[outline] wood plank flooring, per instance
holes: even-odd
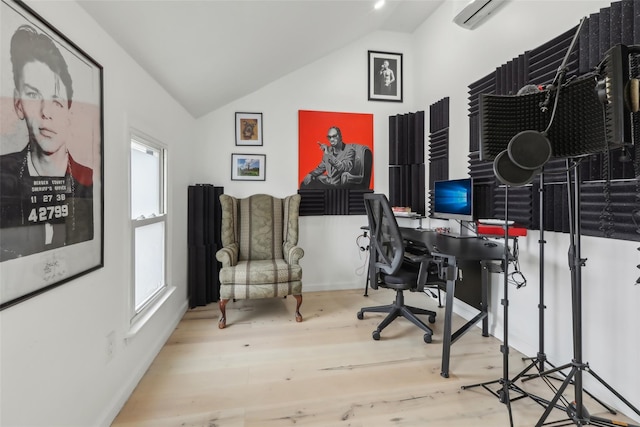
[[[222,331],[217,328],[218,311],[217,303],[188,311],[113,423],[114,427],[146,426],[161,427],[203,426],[212,427],[348,426],[352,427],[413,426],[445,427],[510,426],[508,407],[483,387],[462,390],[461,386],[501,379],[503,375],[500,342],[493,337],[483,338],[478,327],[453,344],[449,379],[440,377],[444,309],[437,309],[437,302],[422,294],[406,294],[406,303],[435,310],[438,314],[432,344],[424,344],[420,330],[405,319],[397,319],[383,331],[381,340],[375,342],[370,335],[384,315],[368,312],[363,320],[358,320],[356,314],[360,307],[390,303],[394,296],[393,291],[369,290],[369,297],[364,297],[362,290],[305,293],[301,311],[305,321],[297,324],[294,319],[295,300],[290,298],[230,302],[227,306],[228,327]],[[533,427],[542,416],[544,408],[527,397],[511,403],[514,427]],[[555,394],[539,378],[518,385],[549,400]],[[518,352],[510,351],[510,371],[514,376],[528,364]],[[586,398],[585,405],[591,413],[629,422],[623,415],[603,414],[602,406]],[[554,409],[547,421],[567,419],[565,411]],[[465,322],[461,317],[455,316],[455,329]]]

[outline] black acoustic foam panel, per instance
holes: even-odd
[[[520,132],[530,130],[544,132],[551,123],[547,136],[552,145],[552,156],[557,158],[574,157],[605,151],[608,147],[603,137],[605,133],[604,106],[598,99],[595,89],[597,78],[593,75],[587,75],[575,79],[560,87],[560,90],[548,90],[526,95],[505,96],[486,94],[480,94],[480,125],[481,129],[480,144],[482,160],[494,160],[496,156],[507,148],[512,138]],[[556,97],[558,97],[555,116],[551,116],[556,103]]]

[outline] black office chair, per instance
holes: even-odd
[[[395,290],[396,294],[395,302],[388,305],[362,308],[357,314],[358,319],[363,320],[365,312],[378,312],[389,313],[372,334],[374,340],[380,340],[380,332],[398,317],[404,317],[413,323],[424,331],[424,341],[429,344],[432,340],[432,330],[415,315],[428,315],[429,323],[434,323],[436,314],[434,311],[404,305],[404,291],[422,292],[429,279],[437,276],[434,272],[434,264],[432,258],[428,255],[416,255],[406,253],[402,236],[398,225],[385,194],[364,193],[364,201],[369,223],[370,239],[370,255],[369,270],[370,284],[373,289],[377,290],[378,286]]]

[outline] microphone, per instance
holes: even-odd
[[[518,90],[517,95],[526,95],[536,93],[542,91],[542,87],[534,84],[527,84]],[[550,102],[550,90],[546,95],[545,100],[540,103],[540,108],[542,112],[546,112],[548,110],[548,106]],[[546,87],[549,89],[554,85],[553,84]]]
[[[535,93],[542,91],[540,87],[534,84],[527,84],[518,90],[517,95],[523,95]]]
[[[548,111],[551,97],[551,91],[555,86],[552,84],[546,86],[547,92],[544,101],[540,103],[540,108],[542,112],[546,112]]]

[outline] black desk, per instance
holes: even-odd
[[[461,238],[456,238],[440,234],[434,231],[400,227],[403,238],[407,240],[414,245],[424,246],[431,254],[435,258],[443,261],[442,277],[446,282],[446,293],[445,314],[443,338],[442,368],[441,376],[449,378],[450,349],[452,344],[478,322],[483,319],[482,336],[488,336],[488,295],[489,273],[503,271],[501,262],[498,266],[490,261],[503,260],[505,248],[503,242],[489,242],[484,239],[475,237]],[[482,300],[480,313],[456,331],[452,333],[453,302],[455,290],[455,283],[458,276],[458,261],[479,261],[482,269]]]

